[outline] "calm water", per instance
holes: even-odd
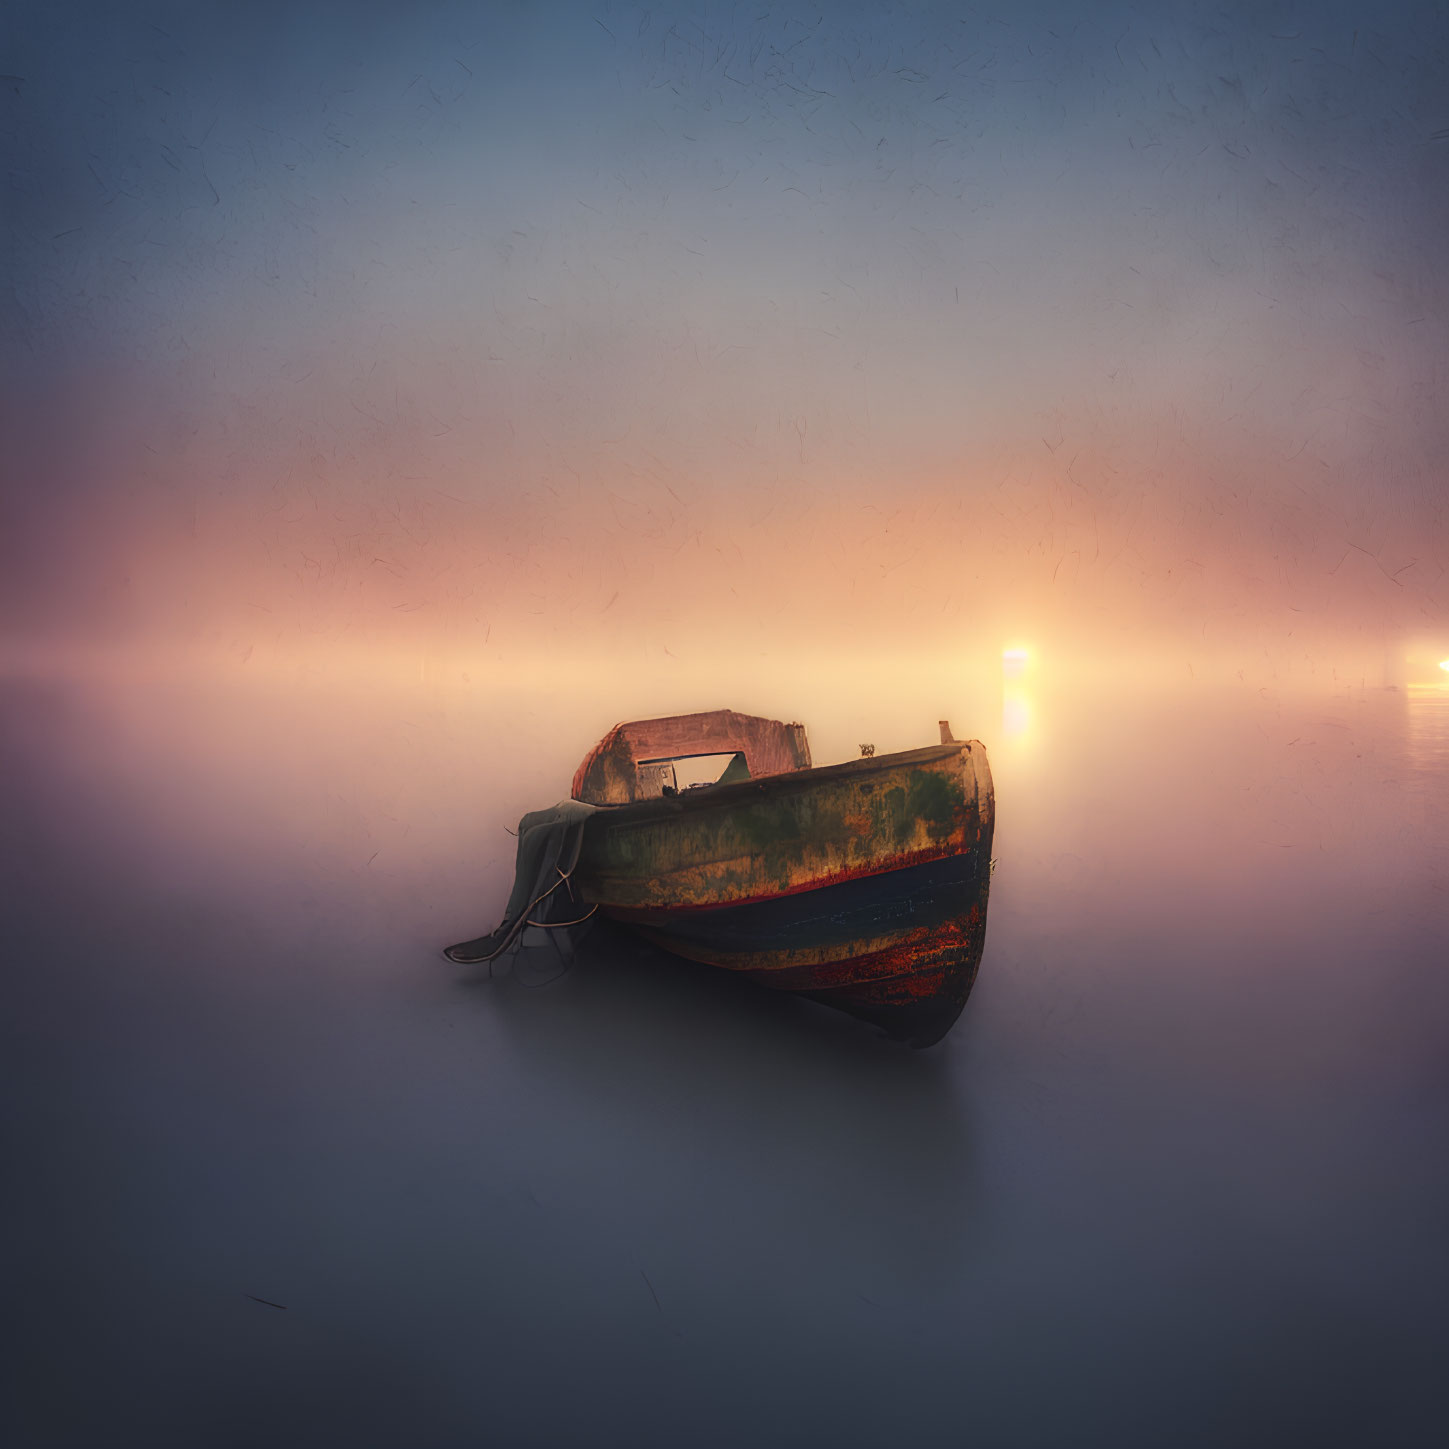
[[[1022,733],[998,741],[999,699],[954,724],[991,742],[998,789],[997,871],[980,983],[944,1046],[912,1055],[846,1019],[599,937],[565,975],[545,951],[494,983],[465,982],[437,948],[493,925],[507,891],[512,844],[501,827],[562,795],[579,756],[627,704],[449,694],[28,684],[4,692],[6,1267],[10,1442],[19,1446],[916,1445],[1437,1445],[1449,1440],[1449,977],[1449,696],[1425,689],[1289,699],[1256,690],[1042,696]],[[825,698],[800,703],[821,761],[853,754],[869,709],[832,732]],[[876,741],[885,750],[933,740],[936,715],[923,704],[914,737]]]

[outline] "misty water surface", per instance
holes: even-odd
[[[494,923],[507,893],[516,816],[555,799],[622,699],[435,689],[188,685],[157,679],[143,685],[12,682],[5,690],[7,1049],[10,1443],[33,1445],[1426,1444],[1446,1429],[1445,953],[1449,707],[1439,691],[1350,690],[1289,699],[1260,689],[1038,691],[1026,729],[1009,737],[987,693],[953,723],[991,742],[998,792],[997,870],[982,974],[963,1019],[940,1049],[913,1055],[853,1022],[598,934],[566,974],[545,950],[494,982],[467,981],[437,950]],[[853,754],[859,730],[827,690],[798,699],[820,762]],[[926,692],[880,709],[884,749],[931,741],[936,728]]]

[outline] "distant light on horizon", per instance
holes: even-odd
[[[1025,672],[1029,659],[1029,652],[1024,648],[1014,647],[1003,650],[1002,657],[1002,664],[1003,674],[1008,678],[1020,677]]]
[[[1449,671],[1449,659],[1440,661],[1439,667],[1445,671]]]

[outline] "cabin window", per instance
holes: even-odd
[[[750,779],[750,775],[743,752],[733,752],[707,755],[696,755],[661,761],[640,761],[637,768],[641,797],[648,798],[664,793],[681,791],[692,787]]]

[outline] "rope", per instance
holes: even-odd
[[[535,921],[531,919],[525,923],[529,926],[548,930],[561,929],[580,924],[591,917],[599,909],[596,903],[582,916],[570,921],[554,922]]]
[[[491,963],[513,945],[525,927],[533,925],[542,925],[547,928],[570,925],[579,922],[539,923],[530,919],[533,911],[562,885],[571,881],[572,872],[566,872],[556,866],[560,879],[532,900],[508,931],[503,941],[489,954],[475,958],[463,964],[475,964],[489,963],[492,976]],[[580,921],[589,917],[597,907],[593,907]]]

